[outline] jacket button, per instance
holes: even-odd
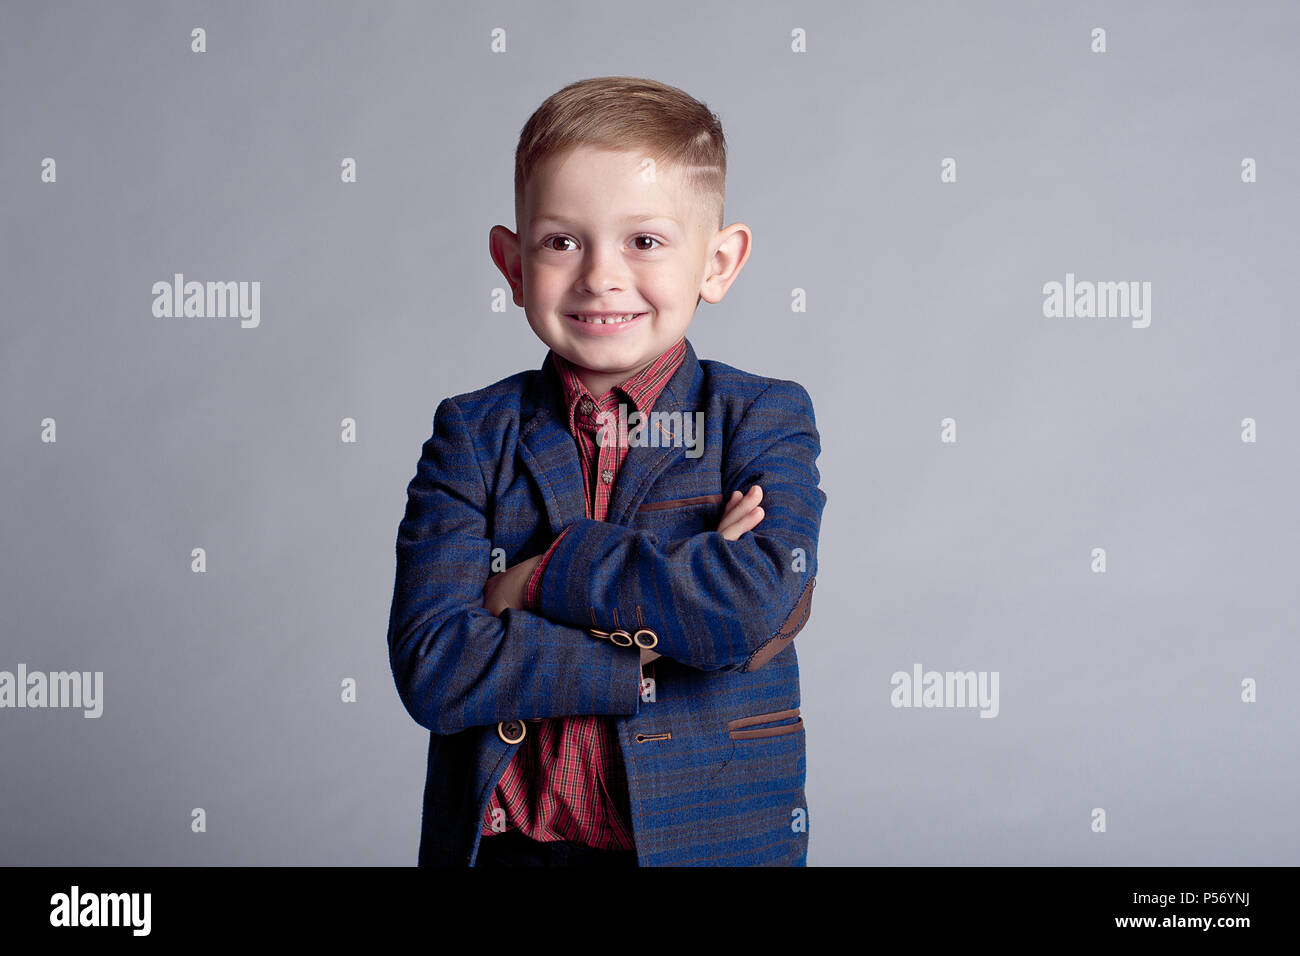
[[[632,636],[628,631],[621,629],[616,629],[609,633],[609,638],[612,643],[618,646],[625,647],[631,646],[633,642]]]
[[[640,647],[650,649],[656,646],[658,642],[657,634],[648,628],[640,628],[632,636],[632,640]]]
[[[607,639],[610,637],[610,633],[594,627],[588,629],[588,633],[592,636],[601,639]]]
[[[515,719],[499,722],[497,726],[498,734],[502,740],[508,744],[515,744],[524,739],[526,733],[526,729],[522,721]]]

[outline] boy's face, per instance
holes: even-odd
[[[489,237],[493,258],[512,286],[515,303],[524,307],[530,327],[551,349],[575,365],[584,384],[597,398],[647,366],[684,336],[700,297],[719,302],[749,256],[750,230],[739,222],[719,231],[701,201],[682,182],[676,169],[659,164],[652,177],[643,174],[643,157],[639,151],[611,151],[582,146],[540,164],[527,184],[519,235],[497,225]],[[617,324],[587,324],[573,315],[585,312],[632,314],[637,318]]]

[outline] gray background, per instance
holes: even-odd
[[[63,710],[0,710],[0,862],[24,864],[414,864],[428,736],[404,711],[393,687],[385,646],[397,524],[438,400],[540,365],[545,352],[518,308],[492,313],[490,292],[505,285],[486,251],[489,227],[513,224],[513,147],[526,117],[551,92],[585,75],[645,75],[683,88],[720,113],[731,149],[726,218],[754,229],[755,251],[724,303],[701,306],[688,333],[700,356],[806,385],[816,405],[826,505],[814,615],[798,640],[808,747],[811,864],[1300,864],[1297,625],[1299,340],[1295,304],[1300,12],[1290,3],[654,4],[145,3],[0,5],[2,574],[2,669],[105,671],[104,717]],[[262,326],[243,330],[236,319],[154,319],[150,286],[177,271],[194,280],[262,281]],[[927,669],[999,671],[1001,714],[891,708],[889,676],[918,662]],[[1044,318],[1042,285],[1077,277],[1152,282],[1152,322]],[[339,183],[342,157],[358,158],[359,183]],[[959,443],[940,444],[939,421],[957,418]],[[1089,52],[1092,27],[1107,28],[1109,53]],[[341,418],[358,420],[359,443],[339,442]],[[507,29],[508,53],[489,53],[491,28]],[[1107,548],[1109,573],[1090,572],[1091,548]],[[58,444],[38,440],[43,417],[58,419]],[[958,159],[958,183],[939,183],[944,156]],[[193,26],[207,28],[208,53],[189,52]],[[808,30],[809,52],[790,53],[791,28]],[[1244,156],[1259,161],[1259,182],[1239,182]],[[1259,703],[1240,702],[1243,677],[1259,681]],[[190,572],[192,547],[207,548],[208,573]],[[58,160],[57,185],[39,181],[44,156]],[[1240,442],[1242,418],[1258,420],[1258,444]],[[357,704],[339,702],[344,677],[359,681]],[[190,833],[194,806],[207,809],[208,833]],[[1107,833],[1090,831],[1091,808],[1107,809]],[[790,312],[794,287],[807,289],[808,313]]]

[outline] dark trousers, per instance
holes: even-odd
[[[575,866],[604,868],[615,867],[637,867],[636,852],[595,848],[569,841],[535,841],[516,830],[508,830],[503,833],[481,836],[475,865],[489,867],[556,867]]]

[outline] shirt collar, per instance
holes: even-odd
[[[686,346],[684,336],[645,368],[613,388],[600,398],[593,396],[578,377],[572,364],[552,350],[551,354],[564,390],[570,432],[576,435],[579,428],[594,432],[598,427],[596,415],[601,411],[616,412],[619,402],[619,393],[638,411],[645,415],[650,411],[670,379],[680,366],[685,356]]]

